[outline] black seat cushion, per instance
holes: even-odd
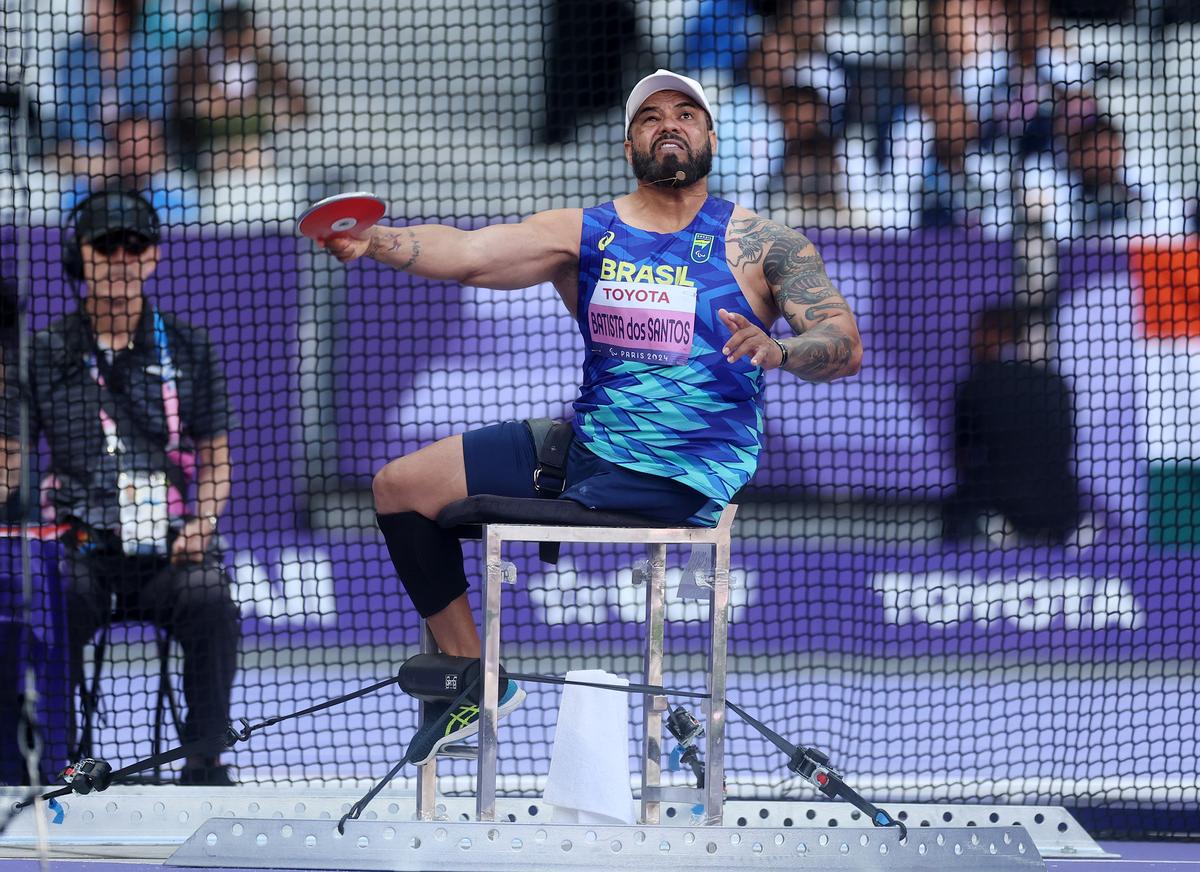
[[[571,500],[516,498],[479,494],[447,505],[438,515],[437,522],[440,527],[453,530],[462,538],[480,538],[482,524],[501,523],[570,526],[677,528],[680,524],[647,519],[633,514],[588,509]]]

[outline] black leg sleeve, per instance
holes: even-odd
[[[425,619],[439,612],[468,590],[463,561],[462,548],[458,538],[418,512],[377,514],[378,524],[382,532],[392,561],[398,575],[419,614]]]

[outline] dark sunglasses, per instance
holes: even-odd
[[[151,241],[146,237],[138,233],[126,231],[121,231],[102,235],[91,240],[90,244],[95,251],[103,256],[111,256],[118,248],[122,248],[129,254],[139,256],[151,246]]]

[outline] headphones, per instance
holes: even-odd
[[[160,242],[160,220],[154,207],[141,195],[125,191],[104,191],[89,195],[74,206],[68,215],[62,243],[62,266],[67,277],[77,282],[84,281],[83,261],[79,237],[79,221],[81,214],[88,210],[107,213],[129,212],[137,218],[128,229],[146,236],[153,246]]]

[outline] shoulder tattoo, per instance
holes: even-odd
[[[811,323],[823,321],[837,311],[849,311],[848,306],[829,280],[823,260],[811,241],[801,233],[760,217],[734,219],[730,223],[738,253],[729,260],[733,267],[761,263],[764,275],[781,311],[791,321],[790,313],[800,310],[805,321]]]

